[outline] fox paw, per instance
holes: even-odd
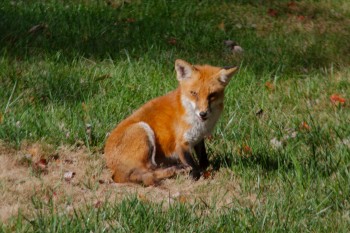
[[[197,181],[200,177],[201,174],[199,170],[192,169],[190,172],[190,176],[193,180]]]

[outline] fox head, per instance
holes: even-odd
[[[224,90],[233,75],[238,69],[237,67],[224,68],[205,65],[202,66],[198,65],[192,65],[185,61],[178,58],[175,62],[175,68],[181,91],[181,100],[185,107],[187,109],[194,113],[201,121],[205,121],[211,117],[215,113],[220,112],[223,108],[224,94]]]

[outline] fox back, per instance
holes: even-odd
[[[202,171],[206,169],[209,164],[204,143],[204,137],[211,133],[222,112],[224,104],[224,91],[233,74],[237,71],[237,67],[223,68],[206,65],[192,65],[178,58],[175,63],[176,76],[179,84],[177,89],[163,96],[154,99],[148,102],[119,124],[111,133],[106,143],[105,154],[107,165],[112,172],[114,182],[134,182],[149,185],[155,184],[160,180],[174,175],[179,169],[188,167],[192,168],[191,176],[198,180]],[[192,157],[193,150],[197,153],[198,163]]]

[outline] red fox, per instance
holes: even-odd
[[[222,68],[206,65],[192,65],[184,60],[176,59],[175,68],[179,84],[178,88],[163,96],[154,99],[148,102],[119,124],[111,133],[106,142],[104,151],[107,167],[111,170],[113,180],[118,183],[128,182],[141,183],[146,186],[157,184],[160,180],[171,177],[179,170],[179,164],[184,168],[191,168],[191,176],[195,179],[199,179],[200,175],[209,165],[203,137],[210,134],[220,116],[223,109],[224,90],[233,75],[238,69],[237,67]],[[193,149],[197,155],[198,165],[192,156]]]

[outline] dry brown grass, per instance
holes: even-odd
[[[73,147],[63,146],[56,148],[42,143],[28,144],[23,144],[19,150],[15,150],[0,142],[0,200],[0,221],[5,221],[19,212],[29,217],[33,214],[34,206],[32,202],[32,198],[38,199],[46,203],[50,201],[54,202],[55,209],[62,213],[72,213],[73,209],[82,207],[86,205],[93,205],[98,206],[107,201],[121,201],[124,197],[137,196],[141,201],[150,202],[163,202],[166,206],[174,202],[192,203],[196,201],[212,206],[214,203],[217,209],[237,202],[244,204],[250,204],[256,200],[256,195],[242,196],[238,179],[230,171],[223,169],[219,172],[211,174],[212,178],[206,179],[201,178],[197,183],[189,179],[187,175],[181,175],[174,179],[164,180],[158,187],[145,187],[135,184],[116,184],[112,182],[109,172],[105,167],[101,154],[90,154],[85,147]],[[74,176],[70,179],[64,179],[65,172],[74,172]]]

